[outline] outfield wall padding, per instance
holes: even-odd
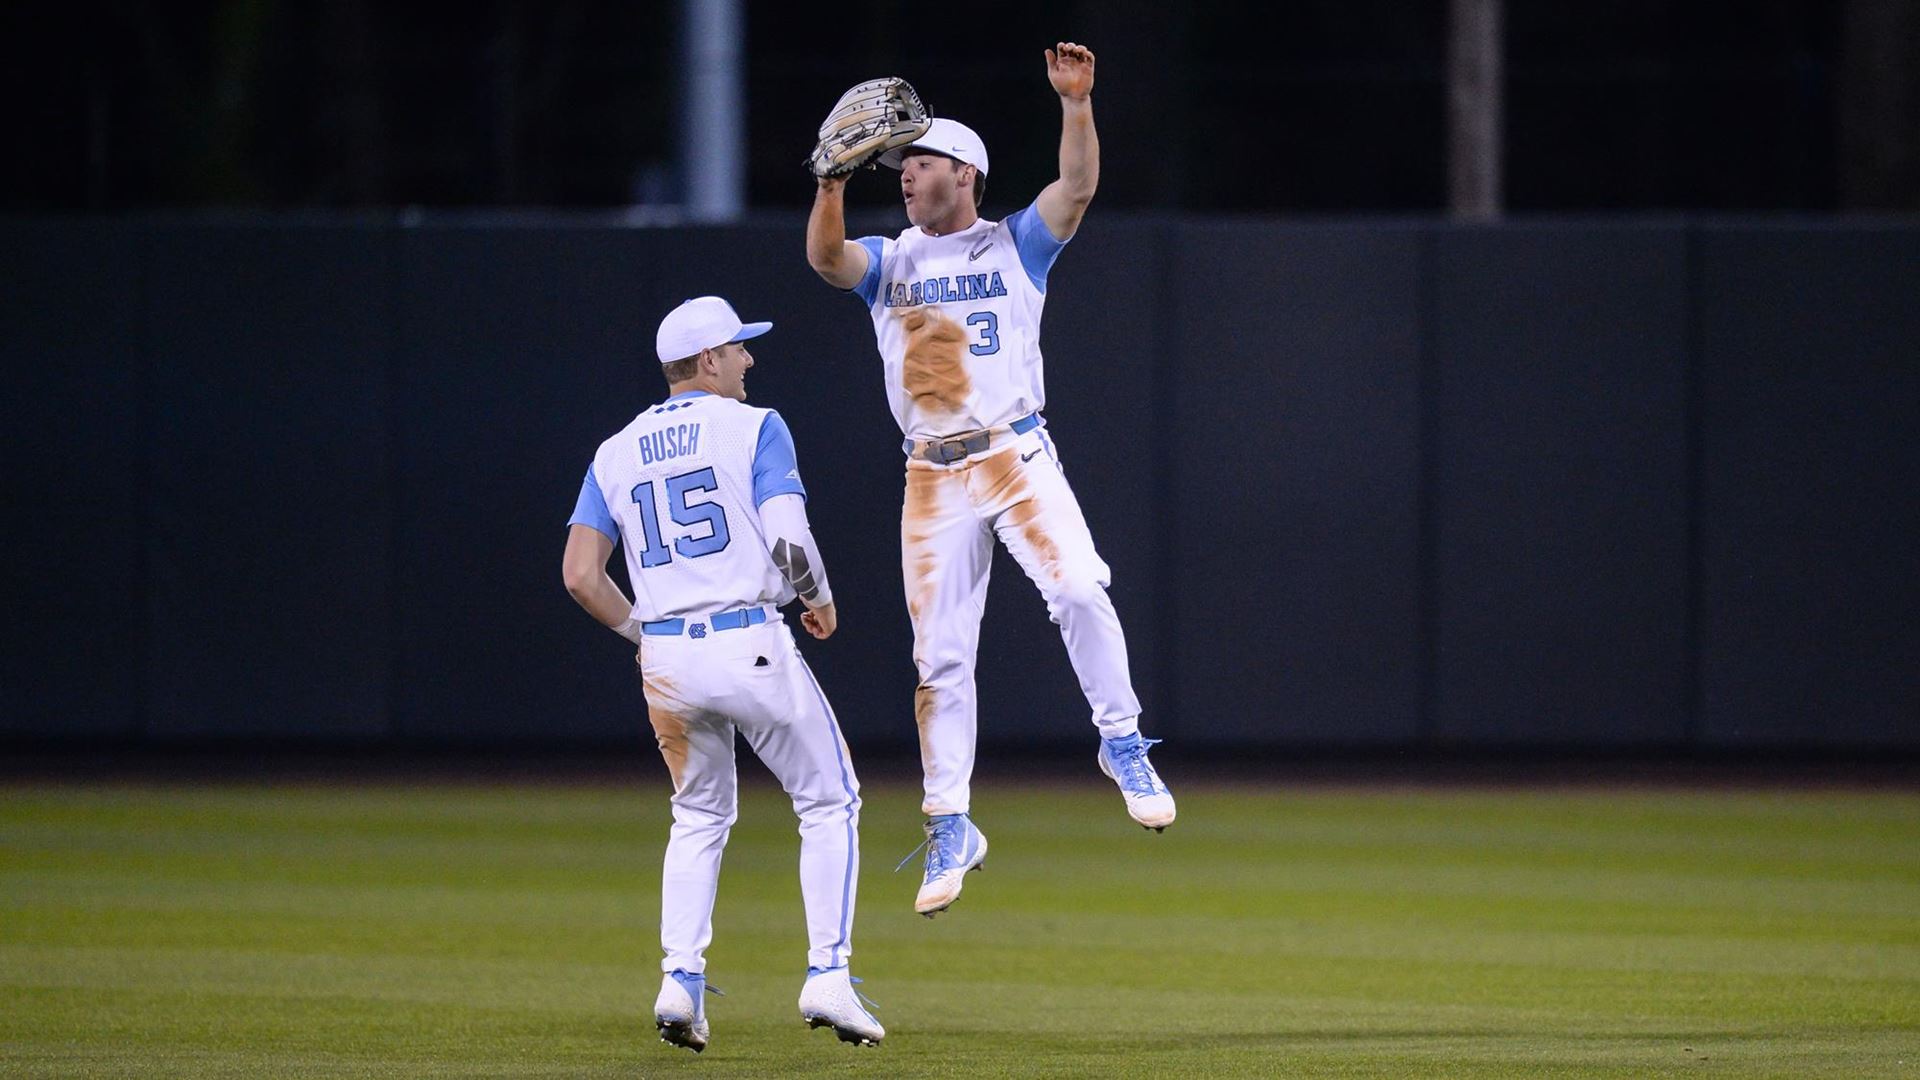
[[[1920,748],[1920,227],[1907,223],[1649,220],[1453,223],[1106,217],[1094,213],[1051,272],[1045,338],[1050,428],[1107,562],[1150,732],[1198,746],[1507,747]],[[6,469],[8,646],[0,670],[0,737],[153,740],[257,738],[374,742],[644,744],[648,737],[628,647],[580,614],[559,581],[565,521],[595,445],[661,392],[651,340],[659,316],[687,296],[720,292],[777,329],[756,346],[749,393],[788,418],[841,609],[841,633],[803,647],[856,746],[913,745],[911,637],[899,580],[900,454],[863,308],[806,270],[801,221],[651,230],[580,217],[467,215],[426,221],[336,217],[0,221],[0,349],[11,377]],[[1041,599],[1004,554],[995,561],[979,665],[982,738],[1005,746],[1088,738],[1087,709]]]

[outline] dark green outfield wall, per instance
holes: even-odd
[[[1153,732],[1195,743],[1920,748],[1920,227],[1683,221],[1503,225],[1131,219],[1093,216],[1053,271],[1045,336],[1050,425],[1108,563]],[[724,229],[635,230],[573,220],[477,218],[407,227],[383,219],[0,222],[0,348],[9,378],[5,447],[7,648],[0,678],[0,735],[167,740],[256,736],[409,741],[638,741],[643,723],[623,644],[581,615],[559,585],[564,525],[593,447],[660,392],[650,349],[655,322],[680,298],[715,291],[778,328],[757,353],[753,395],[789,419],[842,610],[842,634],[805,649],[856,744],[910,743],[913,671],[898,572],[899,453],[863,311],[809,274],[798,222]],[[1001,556],[981,656],[982,737],[1002,742],[1081,736],[1087,712],[1038,596]]]

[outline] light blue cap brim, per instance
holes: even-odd
[[[760,336],[771,330],[773,325],[771,322],[764,321],[743,324],[742,329],[726,343],[735,343]]]

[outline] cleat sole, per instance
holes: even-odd
[[[696,1053],[704,1052],[705,1043],[696,1044],[693,1040],[692,1028],[690,1024],[666,1023],[657,1025],[661,1041],[670,1045],[686,1048]]]
[[[917,913],[931,920],[935,915],[948,909],[958,898],[957,892],[953,899],[938,907],[923,912],[916,909]],[[984,870],[984,860],[980,863],[968,869],[968,873]]]
[[[877,1046],[878,1042],[850,1029],[834,1025],[832,1021],[826,1018],[817,1016],[802,1018],[810,1030],[825,1027],[831,1028],[833,1032],[840,1041],[861,1046]]]

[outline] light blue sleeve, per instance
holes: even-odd
[[[1037,210],[1037,202],[1009,217],[1005,223],[1011,232],[1024,269],[1036,288],[1044,295],[1048,273],[1055,260],[1068,241],[1056,239]]]
[[[569,525],[578,524],[586,525],[604,534],[617,545],[619,541],[619,532],[599,486],[591,464],[585,476]]]
[[[867,269],[863,277],[850,291],[861,298],[871,308],[878,296],[884,240],[877,236],[868,236],[858,239],[857,243],[867,250],[869,257]]]
[[[797,467],[795,448],[787,425],[776,411],[769,411],[760,428],[753,463],[753,497],[756,508],[778,494],[796,494],[807,497]]]

